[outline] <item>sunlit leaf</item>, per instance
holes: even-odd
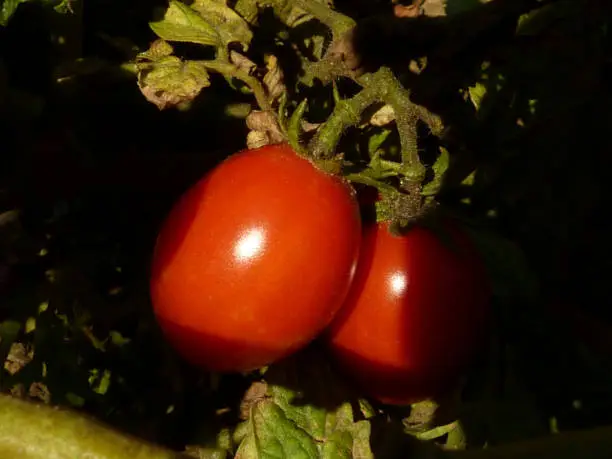
[[[195,0],[191,7],[198,12],[208,23],[212,24],[219,35],[222,43],[226,46],[230,43],[239,42],[243,45],[243,50],[246,50],[251,41],[253,35],[247,22],[234,11],[225,4],[225,2],[212,0]]]
[[[220,35],[211,24],[192,8],[176,0],[171,0],[163,19],[149,24],[151,28],[159,37],[169,41],[187,42],[213,46],[219,46],[222,42]]]
[[[370,155],[373,155],[382,145],[391,133],[391,130],[387,129],[384,129],[368,138],[368,151]]]
[[[74,13],[73,4],[76,1],[81,1],[79,0],[61,0],[54,8],[55,11],[61,14]]]
[[[482,100],[485,96],[487,92],[487,86],[481,82],[478,82],[468,88],[469,97],[476,110],[479,110],[481,105]]]
[[[30,0],[1,0],[0,15],[0,26],[6,26],[20,4]]]
[[[433,179],[428,183],[424,186],[422,192],[423,196],[429,196],[437,194],[442,184],[443,178],[450,164],[450,155],[447,149],[443,147],[440,147],[440,153],[434,164],[432,168],[434,175]]]

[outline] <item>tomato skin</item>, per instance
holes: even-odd
[[[287,145],[272,145],[235,154],[219,165],[188,190],[171,211],[160,232],[154,253],[150,286],[154,312],[167,339],[186,360],[205,369],[222,372],[247,371],[267,365],[305,346],[328,325],[344,301],[356,268],[361,238],[361,226],[358,207],[352,188],[341,179],[318,170],[312,163],[300,157]]]
[[[345,304],[332,323],[326,335],[326,340],[333,356],[348,378],[352,379],[366,394],[386,404],[408,404],[441,394],[453,385],[478,348],[488,319],[489,290],[483,266],[466,237],[453,226],[447,229],[454,243],[451,249],[427,229],[418,226],[399,238],[388,231],[388,224],[380,223],[365,227],[357,272]]]

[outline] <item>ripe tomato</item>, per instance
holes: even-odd
[[[392,235],[388,230],[388,224],[373,224],[365,227],[357,272],[345,304],[333,321],[326,337],[332,353],[342,370],[369,395],[385,403],[394,404],[408,404],[438,395],[455,382],[461,370],[474,354],[487,320],[489,294],[483,267],[465,236],[455,228],[448,228],[453,244],[441,241],[428,229],[417,227],[400,237]]]
[[[356,268],[361,236],[359,212],[352,188],[341,179],[323,172],[285,145],[275,145],[236,153],[211,171],[186,193],[173,208],[160,232],[154,253],[150,286],[155,314],[168,340],[188,361],[212,371],[246,371],[267,365],[305,346],[328,325],[344,301]]]

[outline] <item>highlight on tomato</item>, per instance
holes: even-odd
[[[337,315],[326,334],[325,339],[333,357],[344,374],[366,394],[386,404],[409,404],[442,394],[454,385],[479,348],[488,321],[489,305],[489,291],[483,265],[467,237],[456,226],[446,226],[448,240],[442,240],[429,229],[417,226],[401,236],[392,235],[387,223],[373,223],[364,229],[360,259],[355,277],[344,306]]]
[[[206,175],[182,196],[171,211],[161,229],[153,255],[150,289],[155,315],[169,343],[189,362],[211,371],[242,372],[268,365],[306,346],[327,326],[344,301],[356,268],[361,238],[361,226],[358,206],[352,188],[343,179],[320,170],[310,161],[299,156],[286,144],[247,150],[234,154]]]

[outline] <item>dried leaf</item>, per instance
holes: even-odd
[[[387,125],[395,120],[395,113],[391,105],[386,104],[382,107],[373,114],[370,120],[371,125],[379,127]]]
[[[252,149],[260,148],[261,147],[272,144],[272,142],[269,136],[266,132],[262,131],[250,131],[247,135],[247,141],[246,139],[247,148]]]
[[[232,50],[230,53],[230,61],[236,65],[237,69],[249,74],[256,68],[256,64],[245,56],[244,55]]]
[[[285,137],[278,124],[278,121],[274,113],[263,111],[257,111],[253,111],[247,116],[246,121],[247,127],[253,132],[259,132],[263,134],[250,134],[250,141],[256,141],[260,146],[272,143],[279,143],[285,141]],[[266,143],[260,144],[265,141]]]
[[[282,70],[278,64],[278,60],[276,56],[270,55],[267,59],[266,66],[268,70],[263,79],[263,82],[268,92],[268,97],[271,103],[272,102],[276,101],[282,94],[286,92],[286,88],[284,84],[284,76]]]
[[[183,61],[175,56],[167,56],[153,62],[138,63],[138,85],[145,98],[156,105],[160,110],[191,101],[200,93],[203,88],[210,85],[208,73],[203,63],[194,61]]]
[[[398,4],[394,6],[394,15],[399,18],[413,18],[418,17],[421,13],[421,7],[420,2],[416,2],[412,4],[407,6]]]
[[[423,15],[431,17],[444,16],[447,14],[447,0],[424,0],[421,7]]]

